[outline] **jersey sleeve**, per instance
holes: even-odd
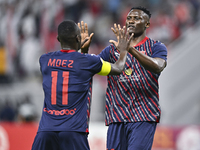
[[[108,75],[110,73],[111,69],[111,64],[109,62],[105,61],[98,55],[95,55],[91,54],[93,55],[88,54],[88,56],[87,56],[89,61],[88,61],[89,63],[87,69],[92,70],[92,71],[94,74],[98,74],[104,76]]]
[[[109,61],[109,58],[111,45],[108,46],[104,49],[102,51],[99,55],[104,61]]]
[[[46,54],[44,54],[40,56],[39,60],[40,68],[41,73],[42,71],[43,64],[44,62],[44,58]]]
[[[111,69],[111,64],[109,62],[105,61],[102,59],[101,58],[102,63],[102,67],[100,72],[96,74],[98,74],[104,76],[106,76],[110,73]]]
[[[87,54],[85,55],[87,58],[88,59],[80,60],[81,62],[81,66],[82,66],[81,68],[86,70],[90,70],[90,72],[93,72],[91,73],[96,74],[101,71],[102,66],[102,62],[100,56],[92,54]]]
[[[159,42],[155,44],[152,51],[152,56],[153,58],[157,57],[162,58],[162,59],[167,60],[167,49],[165,45],[163,43]]]

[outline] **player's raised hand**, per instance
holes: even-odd
[[[122,29],[121,27],[118,23],[118,27],[115,23],[114,25],[114,28],[111,28],[114,33],[115,34],[117,38],[117,42],[113,40],[108,41],[110,42],[115,45],[115,46],[119,51],[128,50],[129,50],[130,42],[133,37],[133,33],[129,38],[129,28],[127,31],[125,25]]]
[[[88,53],[89,48],[92,38],[92,37],[94,34],[95,33],[91,33],[89,36],[87,23],[84,23],[82,20],[81,23],[78,23],[78,26],[81,32],[81,52],[84,53]]]
[[[117,47],[119,42],[119,31],[121,28],[120,24],[116,25],[118,24],[114,23],[114,27],[111,27],[111,29],[115,35],[117,39],[117,41],[113,40],[109,40],[109,42],[113,44],[113,46],[114,44],[116,48]]]

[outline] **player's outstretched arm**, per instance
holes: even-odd
[[[133,36],[132,34],[129,39],[129,33],[128,29],[126,32],[126,27],[124,26],[122,30],[119,24],[118,27],[119,33],[118,42],[117,48],[120,52],[120,55],[118,60],[113,64],[111,64],[111,70],[109,74],[110,75],[116,75],[121,74],[121,73],[123,70],[125,66],[127,55],[128,49],[129,51],[130,42]]]
[[[89,36],[87,23],[84,23],[82,20],[81,23],[78,23],[78,26],[81,32],[81,52],[84,53],[88,53],[89,48],[92,38],[94,34],[95,33],[91,33]]]

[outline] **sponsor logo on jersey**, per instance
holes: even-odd
[[[120,75],[119,82],[124,82],[135,81],[139,81],[140,79],[140,75],[133,74],[133,75],[126,76]]]
[[[58,115],[56,116],[61,115],[74,115],[75,114],[76,108],[69,110],[69,109],[55,110],[47,110],[47,108],[44,108],[43,111],[48,113],[52,115]]]

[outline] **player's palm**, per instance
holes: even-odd
[[[94,33],[91,33],[90,36],[85,37],[85,38],[86,39],[82,40],[81,45],[81,51],[85,53],[87,53],[92,39],[92,37]]]
[[[115,22],[114,27],[115,28],[111,27],[111,29],[115,35],[117,39],[117,41],[113,40],[110,40],[108,41],[114,45],[116,46],[114,47],[118,47],[119,41],[119,30],[121,30],[121,29],[120,25],[117,26]]]
[[[88,53],[89,48],[92,38],[92,37],[94,33],[91,33],[89,37],[88,31],[88,27],[86,22],[85,25],[83,21],[80,22],[82,23],[78,23],[78,26],[81,32],[81,52],[86,53]]]
[[[118,26],[119,32],[118,36],[119,36],[117,49],[121,52],[124,51],[128,51],[129,50],[130,42],[133,37],[133,33],[130,37],[129,39],[129,28],[127,31],[125,25],[122,30],[119,24]]]

